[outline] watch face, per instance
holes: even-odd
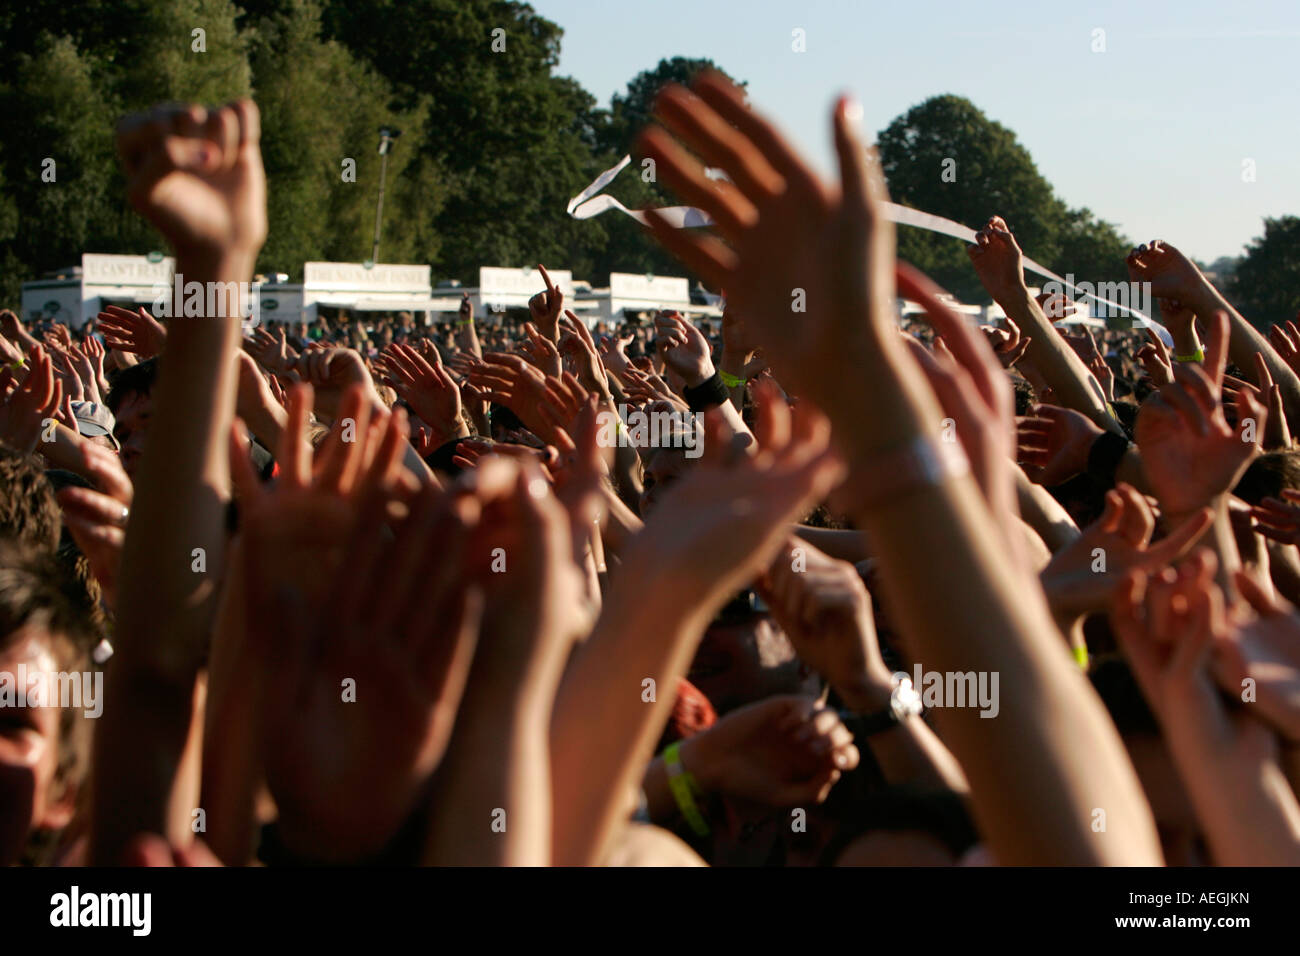
[[[910,679],[906,677],[897,680],[891,696],[891,709],[899,720],[919,714],[922,709],[922,699],[919,693],[913,687]]]

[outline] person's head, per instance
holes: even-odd
[[[1288,449],[1266,452],[1258,457],[1251,463],[1234,489],[1234,494],[1250,504],[1257,505],[1266,497],[1280,498],[1283,489],[1300,490],[1300,451]]]
[[[143,450],[152,408],[151,394],[157,377],[157,359],[151,359],[122,370],[113,380],[107,402],[108,408],[115,418],[114,435],[121,449],[121,457],[124,470],[133,477]]]
[[[709,626],[698,648],[687,677],[712,704],[718,716],[770,696],[784,694],[804,694],[815,696],[821,692],[820,678],[800,661],[787,635],[751,592],[745,591],[719,614]]]
[[[12,542],[0,542],[0,682],[8,685],[0,699],[0,866],[11,865],[23,858],[32,859],[41,845],[71,821],[89,753],[85,715],[91,701],[70,699],[75,706],[60,707],[59,676],[88,673],[89,649],[97,638],[80,603],[72,600],[53,558]],[[27,696],[34,681],[43,681],[44,693],[34,701]]]
[[[645,450],[643,454],[642,482],[643,486],[639,507],[641,516],[646,516],[669,488],[689,470],[693,461],[687,457],[686,449],[681,447],[659,447]]]
[[[59,508],[42,466],[37,459],[0,445],[0,538],[13,539],[39,550],[51,552],[58,546],[62,522]]]
[[[104,405],[89,401],[71,402],[71,408],[78,432],[87,441],[97,444],[115,453],[119,451],[117,440],[112,433],[116,423],[112,414]]]

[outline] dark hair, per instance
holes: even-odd
[[[17,637],[34,627],[45,631],[45,643],[61,672],[80,672],[90,670],[90,650],[101,638],[83,602],[77,598],[78,587],[69,580],[53,556],[14,541],[0,541],[0,650],[7,650],[15,644]],[[81,707],[61,707],[59,717],[59,750],[55,781],[65,789],[78,786],[85,775],[90,753],[88,725]],[[29,835],[22,858],[35,863],[53,849],[49,834],[37,831]]]
[[[150,396],[156,380],[158,367],[156,357],[118,371],[110,376],[110,391],[105,402],[109,410],[115,415],[127,397],[132,394]]]
[[[36,458],[0,445],[0,526],[0,537],[14,539],[38,549],[52,552],[58,544],[61,527],[61,513],[43,468]]]
[[[1116,418],[1129,438],[1133,439],[1137,417],[1140,409],[1138,405],[1131,401],[1121,400],[1115,400],[1111,405]]]
[[[1015,415],[1021,416],[1028,415],[1034,404],[1034,392],[1032,387],[1025,379],[1013,378],[1012,382],[1015,405]]]
[[[1283,489],[1300,490],[1300,451],[1288,449],[1267,452],[1255,459],[1246,470],[1233,492],[1236,496],[1253,505],[1257,505],[1265,497],[1279,498]]]

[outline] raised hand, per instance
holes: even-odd
[[[1213,579],[1219,566],[1213,552],[1202,549],[1176,571],[1169,569],[1154,577],[1135,569],[1116,592],[1111,612],[1112,627],[1162,731],[1217,865],[1295,865],[1300,859],[1300,808],[1277,761],[1277,742],[1269,725],[1247,706],[1229,711],[1210,673],[1217,659],[1233,652],[1223,594]]]
[[[252,330],[251,335],[244,341],[244,348],[261,366],[274,373],[283,374],[291,370],[295,355],[291,355],[283,328],[278,329],[278,336],[261,327]]]
[[[976,241],[965,248],[981,282],[995,301],[1003,302],[1025,292],[1022,251],[1003,218],[999,216],[992,216],[984,227],[976,233]]]
[[[832,558],[808,543],[793,537],[781,550],[761,580],[760,589],[775,618],[794,646],[799,658],[828,681],[851,708],[865,713],[875,709],[889,698],[892,688],[890,671],[882,658],[875,628],[870,597],[854,565]]]
[[[0,403],[0,437],[15,450],[28,454],[35,450],[46,420],[54,417],[59,411],[63,396],[62,384],[56,377],[50,356],[40,345],[34,345],[29,354],[29,368],[20,385],[15,385],[17,380],[10,369],[0,370],[0,392],[6,396]]]
[[[160,323],[142,306],[135,310],[130,310],[114,305],[110,305],[97,315],[97,325],[110,349],[137,355],[142,360],[160,355],[166,345],[167,329]]]
[[[1079,332],[1073,333],[1064,330],[1060,331],[1062,337],[1075,353],[1085,364],[1089,364],[1102,358],[1091,331],[1085,326],[1081,326]]]
[[[1011,368],[1023,357],[1032,340],[1028,335],[1022,337],[1019,326],[1007,315],[1004,319],[1007,329],[985,328],[983,330],[993,351],[1004,368]]]
[[[791,696],[771,696],[723,715],[714,726],[685,740],[681,747],[681,760],[706,794],[719,795],[781,808],[823,803],[843,772],[852,771],[861,759],[851,734],[834,711],[821,707],[814,698]]]
[[[1173,366],[1168,349],[1153,329],[1147,329],[1148,340],[1137,352],[1137,356],[1155,386],[1159,388],[1172,383],[1174,379]]]
[[[768,566],[793,522],[812,501],[820,500],[843,475],[845,466],[829,448],[829,426],[824,417],[806,405],[793,422],[784,402],[762,401],[756,431],[764,441],[756,455],[741,454],[730,448],[719,409],[706,413],[705,456],[659,500],[650,522],[622,546],[620,572],[614,576],[597,625],[570,665],[558,698],[551,740],[555,764],[557,860],[562,863],[598,859],[623,807],[627,787],[640,778],[668,714],[663,707],[647,708],[637,697],[612,697],[599,727],[587,719],[589,686],[622,686],[623,681],[652,677],[660,687],[674,686],[686,671],[704,627],[732,594]],[[664,612],[652,621],[625,614],[630,602],[660,599],[665,600]],[[588,779],[603,781],[598,787],[579,784],[578,767],[587,767]]]
[[[357,351],[348,348],[326,347],[304,351],[293,363],[293,368],[305,382],[313,386],[318,406],[327,414],[333,414],[338,406],[343,390],[353,386],[361,386],[368,399],[376,404],[381,404],[365,361]]]
[[[57,343],[57,339],[53,339],[48,351],[54,369],[54,373],[62,385],[65,399],[79,402],[85,400],[85,386],[69,354]]]
[[[817,410],[801,404],[800,414],[792,419],[789,407],[777,398],[770,384],[758,385],[759,416],[755,431],[760,446],[756,456],[737,455],[724,434],[721,421],[706,415],[705,453],[701,460],[661,498],[638,546],[658,555],[688,595],[706,586],[713,593],[719,580],[736,589],[765,568],[784,532],[776,517],[792,511],[809,496],[823,493],[843,475],[843,464],[829,448],[829,423]],[[710,548],[701,548],[705,540],[715,540]]]
[[[122,551],[134,490],[117,454],[93,442],[83,441],[78,445],[83,458],[83,472],[95,482],[96,488],[66,487],[57,492],[57,499],[63,510],[64,524],[89,563],[93,575],[100,585],[110,607],[114,605]]]
[[[635,404],[647,405],[656,402],[666,402],[669,407],[688,412],[690,407],[678,396],[673,391],[661,377],[652,373],[648,373],[629,365],[625,371],[623,382],[626,397]]]
[[[700,331],[678,313],[661,311],[656,314],[655,321],[656,334],[655,347],[667,367],[680,376],[688,388],[697,386],[712,376],[715,370],[708,343]]]
[[[82,384],[84,392],[84,400],[99,404],[103,402],[94,365],[89,356],[80,348],[75,345],[65,354],[65,359],[76,374]]]
[[[465,511],[474,516],[476,532],[464,557],[468,580],[482,593],[482,622],[477,647],[445,764],[436,781],[425,861],[432,864],[479,863],[534,865],[552,862],[552,788],[548,736],[556,689],[576,639],[585,633],[588,621],[580,612],[582,577],[573,560],[568,518],[536,467],[495,456],[457,483],[470,496]],[[484,807],[502,809],[510,823],[505,837],[488,827],[466,827],[464,821]],[[504,574],[491,567],[502,553],[508,563]]]
[[[486,353],[482,364],[470,370],[470,382],[481,390],[484,398],[510,408],[531,431],[546,442],[560,447],[566,442],[559,434],[578,412],[587,394],[571,373],[565,372],[559,377],[548,377],[518,356],[495,353]]]
[[[1240,393],[1239,409],[1242,413],[1235,428],[1227,422],[1221,399],[1228,330],[1227,316],[1219,313],[1211,324],[1205,367],[1182,364],[1174,370],[1176,380],[1149,398],[1140,411],[1134,431],[1147,478],[1165,514],[1177,521],[1232,490],[1251,460],[1259,454],[1267,419],[1267,409],[1247,393]]]
[[[914,340],[908,341],[945,414],[954,420],[955,429],[993,514],[1005,518],[1016,515],[1012,462],[1014,435],[1014,403],[1010,384],[983,337],[972,326],[944,304],[941,289],[918,271],[901,264],[895,276],[900,293],[922,305],[927,319],[937,333],[935,353],[928,352]]]
[[[600,344],[600,354],[604,368],[621,380],[626,371],[630,366],[630,361],[626,354],[626,347],[633,340],[634,336],[607,335],[602,337]]]
[[[668,249],[715,288],[726,288],[730,301],[744,313],[755,340],[781,359],[782,373],[798,391],[829,410],[845,403],[856,384],[825,370],[864,354],[869,357],[893,334],[891,318],[893,303],[893,230],[878,217],[872,203],[887,198],[880,172],[866,157],[855,126],[861,110],[844,99],[836,108],[835,122],[842,186],[834,189],[820,182],[777,132],[745,104],[742,92],[718,73],[708,72],[696,79],[693,93],[672,84],[659,93],[655,115],[683,142],[681,146],[661,128],[650,128],[639,138],[638,151],[654,159],[665,183],[713,217],[717,238],[688,229],[675,229],[653,210],[645,212],[651,229]],[[710,180],[688,149],[709,165],[723,168],[731,182]]]
[[[1281,492],[1283,500],[1267,496],[1251,509],[1251,516],[1254,520],[1253,530],[1266,537],[1284,544],[1300,544],[1300,492],[1284,488]]]
[[[1208,283],[1198,268],[1178,249],[1160,240],[1153,241],[1134,248],[1126,259],[1130,279],[1135,282],[1150,283],[1151,293],[1157,299],[1172,300],[1185,309],[1189,304],[1201,302]]]
[[[1075,309],[1075,303],[1068,297],[1060,292],[1041,292],[1033,297],[1046,317],[1054,322],[1065,318],[1067,314],[1072,314]]]
[[[1212,518],[1208,508],[1194,513],[1159,541],[1152,543],[1155,518],[1145,498],[1129,485],[1121,483],[1106,494],[1103,514],[1069,544],[1055,553],[1039,576],[1053,611],[1059,618],[1106,610],[1126,574],[1133,569],[1154,572],[1182,557],[1209,526]]]
[[[1238,589],[1253,611],[1253,615],[1239,614],[1215,663],[1214,672],[1224,691],[1240,698],[1248,685],[1254,691],[1252,703],[1258,708],[1259,715],[1291,746],[1300,745],[1300,617],[1290,603],[1263,588],[1250,574],[1240,570],[1235,577]]]
[[[1085,416],[1078,412],[1052,405],[1040,405],[1032,409],[1032,414],[1017,419],[1017,460],[1026,467],[1026,472],[1036,483],[1049,487],[1053,487],[1086,470],[1089,454],[1093,444],[1104,432]]]
[[[421,420],[429,426],[433,433],[432,441],[435,448],[448,441],[468,434],[461,417],[462,405],[460,390],[451,376],[441,364],[431,364],[418,352],[409,346],[393,344],[388,346],[378,364],[383,371],[385,383],[391,385]]]
[[[543,265],[539,264],[538,268],[547,288],[529,299],[528,308],[534,322],[544,336],[554,342],[558,343],[559,337],[558,321],[563,308],[564,298],[563,292],[553,284]]]
[[[280,483],[267,490],[250,471],[245,448],[232,455],[241,496],[251,661],[273,692],[265,698],[266,778],[280,810],[280,835],[292,850],[310,858],[336,861],[365,859],[383,848],[414,809],[444,751],[469,662],[473,623],[459,571],[471,526],[452,500],[428,485],[407,501],[406,518],[394,524],[395,537],[385,536],[390,504],[403,497],[401,454],[406,428],[403,413],[373,412],[359,387],[350,388],[342,408],[355,421],[355,441],[345,441],[341,428],[334,429],[313,459],[304,434],[311,389],[300,386],[291,391],[290,418],[277,459],[282,468]]]
[[[547,375],[558,377],[563,367],[560,352],[554,341],[540,334],[536,326],[530,322],[524,324],[523,329],[527,337],[519,346],[519,352],[532,364]]]
[[[15,312],[9,309],[2,309],[0,313],[0,333],[10,342],[19,347],[20,355],[37,343],[36,339],[29,334]]]
[[[174,324],[169,330],[166,359],[152,392],[151,426],[142,459],[132,472],[135,491],[120,569],[115,659],[106,679],[106,694],[118,701],[97,725],[91,836],[92,861],[115,863],[125,842],[142,831],[189,839],[184,803],[175,798],[197,783],[198,762],[182,759],[196,711],[192,703],[207,656],[226,559],[230,462],[227,443],[237,387],[236,352],[244,313],[240,295],[225,296],[225,309]],[[125,119],[118,127],[117,142],[130,201],[174,249],[178,278],[210,288],[247,290],[266,231],[266,188],[259,144],[258,110],[250,101],[210,111],[198,106],[168,106]],[[179,558],[200,546],[209,570],[201,574]]]
[[[591,392],[606,398],[610,395],[607,375],[591,335],[585,324],[575,316],[572,311],[566,310],[562,324],[562,333],[560,341],[560,351],[571,361],[578,381]]]
[[[1169,330],[1174,343],[1176,353],[1185,356],[1195,355],[1201,348],[1195,324],[1195,311],[1176,299],[1161,298],[1157,300],[1162,320]]]
[[[1258,386],[1225,373],[1222,389],[1225,407],[1232,409],[1236,418],[1245,414],[1241,409],[1241,393],[1250,393],[1256,403],[1268,407],[1268,418],[1261,446],[1267,451],[1291,448],[1291,437],[1280,387],[1274,382],[1266,361],[1260,353],[1255,353],[1255,369]]]
[[[212,263],[237,255],[241,272],[250,268],[267,235],[266,186],[260,150],[260,117],[256,105],[247,99],[210,111],[200,106],[154,108],[153,112],[126,117],[118,127],[117,143],[127,181],[128,195],[135,208],[158,229],[181,256],[192,254]]]
[[[82,350],[92,364],[94,378],[101,397],[106,398],[110,390],[105,371],[105,360],[107,356],[107,351],[104,345],[93,335],[88,335],[82,345]]]
[[[1282,359],[1293,371],[1300,375],[1300,327],[1297,327],[1296,322],[1288,320],[1285,324],[1278,323],[1269,328],[1269,340]]]

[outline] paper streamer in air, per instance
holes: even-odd
[[[618,164],[603,172],[567,204],[566,211],[573,218],[581,220],[589,219],[614,209],[645,225],[647,221],[643,211],[629,209],[618,200],[601,192],[631,161],[630,155],[625,155]],[[975,230],[949,219],[893,203],[883,203],[886,215],[893,223],[911,226],[973,243],[977,240]],[[1127,312],[1145,327],[1155,329],[1169,346],[1173,342],[1164,327],[1139,310],[1085,291],[1026,256],[1023,261],[1024,269],[1056,282],[1097,303]],[[710,226],[713,220],[703,211],[691,206],[672,206],[656,209],[673,227],[682,228]]]

